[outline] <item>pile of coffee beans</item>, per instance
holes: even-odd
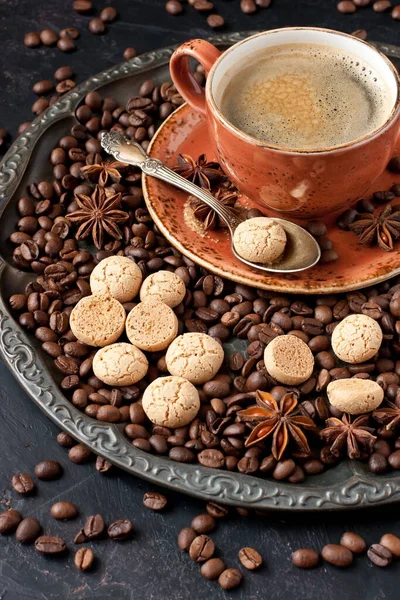
[[[379,543],[374,543],[367,549],[367,545],[365,541],[361,536],[354,532],[345,532],[342,536],[339,544],[328,544],[323,547],[321,551],[321,556],[316,550],[308,548],[299,549],[292,553],[292,562],[296,567],[304,569],[314,568],[321,564],[321,557],[328,563],[336,567],[343,568],[349,567],[353,563],[354,555],[359,555],[367,553],[368,558],[375,566],[386,567],[395,559],[400,558],[400,538],[393,534],[387,534],[383,535]]]
[[[108,240],[100,251],[76,242],[68,214],[78,208],[74,194],[91,194],[97,179],[83,179],[81,168],[106,161],[99,139],[102,131],[119,131],[147,148],[156,128],[183,100],[169,80],[159,85],[149,80],[143,82],[137,94],[123,106],[112,98],[91,91],[76,111],[77,123],[57,143],[49,157],[54,177],[48,181],[32,181],[17,204],[19,218],[10,239],[14,247],[13,258],[17,268],[35,272],[37,278],[8,299],[19,323],[34,335],[44,352],[53,358],[55,379],[72,404],[89,416],[100,420],[124,423],[124,434],[142,451],[168,456],[170,460],[262,476],[297,483],[338,463],[343,457],[332,456],[329,446],[323,446],[317,431],[308,435],[313,454],[306,458],[288,454],[278,461],[270,454],[270,443],[246,449],[245,442],[250,430],[237,416],[237,412],[254,403],[256,390],[269,391],[277,401],[290,390],[298,397],[300,411],[313,419],[319,428],[323,428],[327,417],[342,415],[327,402],[326,389],[330,381],[352,377],[375,379],[383,389],[387,399],[400,405],[400,303],[400,278],[353,293],[301,298],[247,287],[208,273],[173,248],[154,224],[144,203],[139,172],[132,167],[121,169],[121,181],[110,184],[110,191],[121,193],[121,207],[130,217],[123,227],[121,240]],[[141,405],[141,396],[147,384],[166,372],[164,352],[147,353],[150,365],[146,379],[135,385],[111,389],[94,376],[92,369],[94,349],[77,341],[69,326],[69,314],[80,299],[90,294],[89,277],[97,262],[114,254],[128,256],[139,265],[144,277],[161,269],[176,273],[184,282],[187,290],[184,301],[174,309],[179,321],[179,332],[204,332],[224,343],[236,338],[248,344],[244,352],[234,352],[214,379],[199,387],[201,410],[190,425],[176,429],[153,425],[147,419]],[[365,314],[376,320],[382,329],[384,341],[377,355],[370,362],[357,365],[339,363],[331,349],[331,334],[338,323],[351,313]],[[308,345],[315,357],[316,368],[312,377],[300,386],[281,386],[268,374],[263,361],[264,349],[273,338],[288,333],[297,336]],[[369,461],[370,471],[377,474],[400,468],[400,433],[380,427],[370,419],[378,438]],[[72,462],[81,463],[91,459],[91,452],[61,433],[60,443],[68,448]],[[330,250],[323,223],[311,222],[307,228]],[[95,464],[101,473],[111,466],[101,458]],[[198,67],[195,78],[204,84],[204,73]],[[128,313],[135,304],[128,301],[124,306]]]

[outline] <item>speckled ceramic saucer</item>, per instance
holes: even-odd
[[[376,284],[400,273],[400,243],[396,243],[395,251],[385,252],[376,247],[368,248],[361,246],[353,233],[339,230],[335,225],[335,217],[327,218],[328,236],[340,258],[334,262],[318,265],[304,272],[289,274],[268,274],[249,267],[235,258],[231,251],[228,233],[222,230],[205,232],[193,216],[186,194],[145,174],[143,187],[147,205],[154,221],[168,240],[184,254],[209,271],[239,283],[279,292],[302,294],[323,294],[344,292]],[[215,159],[211,147],[205,119],[186,104],[172,114],[162,125],[153,139],[148,154],[160,159],[171,167],[176,165],[178,153],[186,153],[195,158],[205,152],[209,160]],[[400,176],[385,171],[363,197],[369,198],[373,191],[389,189],[395,183],[400,183]],[[245,196],[240,201],[247,207],[258,207]]]

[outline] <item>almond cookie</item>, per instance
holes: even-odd
[[[184,283],[181,278],[174,273],[167,271],[158,271],[148,276],[144,281],[140,290],[140,300],[142,301],[152,299],[161,302],[163,302],[172,308],[176,307],[184,298],[186,293],[186,288]]]
[[[142,280],[142,272],[135,262],[126,257],[116,255],[104,259],[95,267],[90,276],[90,286],[93,294],[108,294],[121,302],[127,302],[133,299],[139,291]]]
[[[327,386],[327,393],[330,403],[339,410],[354,415],[369,412],[376,409],[382,403],[384,396],[384,392],[380,385],[374,381],[366,379],[352,378],[333,381]]]
[[[172,309],[164,303],[151,300],[140,303],[133,308],[128,315],[126,323],[126,333],[129,340],[136,346],[142,350],[154,352],[162,350],[168,347],[170,343],[174,340],[178,332],[178,321],[176,316]]]
[[[132,345],[127,343],[116,343],[105,347],[97,351],[94,357],[92,366],[95,376],[106,384],[112,386],[129,386],[139,381],[146,375],[148,368],[148,362],[146,356],[139,349]]]
[[[80,342],[93,346],[98,346],[102,347],[110,344],[116,341],[120,336],[124,330],[126,316],[125,311],[120,302],[108,295],[97,294],[82,298],[73,309],[70,316],[70,327],[73,333]]]
[[[257,217],[244,221],[239,224],[234,233],[233,238],[233,244],[236,251],[241,257],[252,262],[263,263],[267,263],[272,262],[281,256],[285,248],[287,239],[286,234],[282,226],[277,222],[272,219],[265,217]]]
[[[221,367],[224,357],[224,351],[221,345],[215,339],[208,335],[203,333],[185,333],[175,339],[167,351],[165,358],[168,371],[173,375],[183,377],[195,385],[205,383],[213,378]]]
[[[174,428],[181,427],[191,422],[196,416],[200,407],[200,401],[197,389],[188,381],[181,377],[167,376],[158,378],[155,380],[145,389],[142,400],[142,406],[147,416],[151,422],[157,425]]]
[[[293,335],[282,335],[273,339],[266,347],[264,353],[264,360],[265,366],[269,374],[279,382],[288,385],[298,385],[311,377],[314,367],[314,358],[311,351],[305,342]]]
[[[361,363],[370,359],[378,352],[382,342],[382,331],[378,323],[370,317],[362,314],[352,314],[343,319],[334,329],[331,342],[333,351],[338,358],[348,363],[354,364]]]

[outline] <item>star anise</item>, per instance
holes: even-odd
[[[222,221],[213,209],[197,198],[193,198],[191,205],[193,209],[194,216],[202,222],[203,222],[206,230],[212,230],[218,227],[226,227],[225,223]],[[237,201],[238,197],[238,192],[234,190],[219,188],[215,194],[215,196],[221,203],[230,208],[233,208]]]
[[[272,436],[272,453],[276,460],[280,460],[288,445],[289,441],[293,441],[300,451],[305,456],[310,454],[310,449],[305,435],[301,429],[311,429],[315,428],[315,423],[311,418],[298,414],[298,401],[294,393],[289,393],[285,394],[278,403],[272,395],[267,392],[257,391],[256,396],[256,401],[257,405],[238,412],[239,419],[242,421],[256,424],[245,443],[247,447],[265,440],[268,436]]]
[[[121,176],[119,169],[129,166],[127,164],[117,161],[105,161],[98,164],[89,165],[85,166],[80,169],[81,173],[84,178],[92,178],[98,179],[98,183],[101,187],[105,187],[109,179],[114,183],[119,183]]]
[[[101,249],[103,245],[104,237],[104,233],[108,234],[113,238],[118,240],[122,238],[122,234],[117,224],[125,222],[129,217],[125,211],[119,210],[121,199],[121,193],[116,193],[109,195],[101,186],[97,186],[91,196],[80,194],[75,194],[75,199],[79,207],[79,209],[69,214],[68,219],[74,223],[81,224],[75,235],[76,240],[87,238],[91,233],[95,247]]]
[[[222,181],[225,177],[218,162],[212,161],[208,162],[205,154],[200,155],[195,161],[190,155],[184,154],[178,154],[178,165],[172,169],[177,173],[201,187],[206,189],[210,189]]]
[[[385,425],[385,429],[388,431],[392,431],[400,427],[400,407],[390,401],[386,400],[387,406],[381,407],[375,410],[372,414],[373,418],[380,424]]]
[[[327,427],[320,432],[320,436],[326,443],[330,445],[330,451],[335,456],[340,456],[347,447],[347,452],[350,459],[355,459],[362,458],[369,455],[373,451],[373,446],[377,438],[373,434],[374,428],[368,426],[369,418],[368,414],[357,417],[352,423],[350,415],[343,414],[342,419],[331,417],[326,420]]]
[[[351,224],[350,228],[359,238],[359,243],[368,246],[378,243],[379,247],[385,251],[393,251],[393,241],[400,239],[400,211],[396,207],[394,211],[392,205],[388,205],[377,215],[366,213],[360,214],[358,220]]]

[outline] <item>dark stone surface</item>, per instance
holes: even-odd
[[[10,505],[26,516],[35,516],[42,522],[45,533],[64,536],[69,548],[68,556],[56,558],[39,556],[33,548],[18,544],[12,535],[0,537],[0,599],[5,600],[110,600],[162,600],[185,600],[191,597],[220,599],[230,598],[282,600],[288,598],[314,600],[398,598],[398,579],[396,562],[385,570],[373,567],[365,556],[357,558],[349,570],[339,570],[326,564],[311,572],[302,572],[291,566],[290,553],[300,547],[320,548],[328,542],[337,543],[345,530],[355,530],[367,539],[368,544],[375,543],[386,532],[400,533],[397,509],[302,516],[299,523],[294,515],[273,515],[246,519],[233,516],[219,523],[213,536],[219,553],[229,567],[240,567],[237,554],[242,546],[252,546],[262,553],[266,565],[256,573],[246,572],[240,591],[224,592],[217,585],[201,578],[198,566],[176,547],[176,538],[180,529],[188,525],[195,514],[204,511],[204,503],[168,492],[169,509],[159,515],[142,507],[143,492],[154,490],[147,483],[116,471],[106,475],[97,474],[93,463],[80,466],[70,463],[67,452],[56,443],[57,429],[25,395],[4,366],[0,365],[0,504],[5,509]],[[119,20],[110,25],[108,34],[99,38],[86,31],[89,18],[72,13],[69,1],[3,0],[0,4],[2,93],[0,99],[0,126],[5,126],[15,135],[18,124],[31,118],[30,107],[35,99],[30,87],[37,80],[51,77],[56,68],[63,65],[73,65],[78,81],[120,61],[125,47],[134,46],[141,52],[211,33],[203,17],[186,5],[184,15],[175,18],[164,13],[163,0],[121,0],[113,2],[120,14]],[[376,14],[369,7],[349,16],[338,14],[333,0],[276,0],[271,8],[250,16],[240,13],[238,0],[214,0],[227,22],[226,30],[259,29],[298,24],[330,27],[349,32],[361,28],[367,28],[371,39],[389,43],[399,43],[399,23],[392,21],[389,14]],[[119,518],[130,518],[136,527],[132,541],[120,542],[105,540],[90,543],[98,559],[91,573],[79,573],[73,565],[74,537],[87,515],[101,512],[108,523]],[[66,470],[59,481],[39,482],[35,496],[23,498],[11,490],[11,476],[21,469],[32,474],[35,463],[47,458],[58,459]],[[52,48],[26,49],[22,42],[24,33],[49,27],[57,30],[67,26],[77,26],[81,31],[77,51],[69,55]],[[71,501],[79,508],[80,517],[68,522],[56,522],[50,515],[50,505],[59,500]]]

